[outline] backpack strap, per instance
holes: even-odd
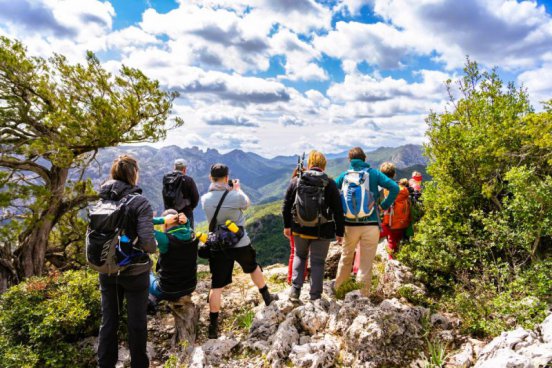
[[[225,198],[228,195],[229,191],[227,190],[225,190],[218,204],[212,219],[211,220],[209,227],[209,232],[213,232],[215,230],[217,219],[218,214]]]

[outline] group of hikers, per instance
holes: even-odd
[[[208,338],[217,339],[223,287],[232,283],[232,275],[235,261],[251,278],[267,307],[279,296],[270,293],[245,227],[245,212],[251,201],[242,190],[239,179],[230,179],[230,169],[219,162],[210,167],[210,185],[206,194],[200,197],[194,180],[186,174],[187,165],[184,159],[175,160],[173,171],[163,177],[163,197],[165,209],[160,217],[155,217],[151,206],[138,186],[139,172],[138,161],[129,155],[121,155],[113,161],[109,179],[100,187],[100,201],[90,211],[90,223],[87,235],[87,258],[90,265],[99,272],[102,313],[98,350],[99,367],[115,367],[118,357],[117,331],[123,299],[127,300],[128,341],[132,367],[149,367],[146,351],[148,309],[153,312],[159,300],[167,300],[177,304],[189,298],[197,283],[197,256],[207,258],[211,275]],[[334,288],[338,289],[350,277],[353,268],[362,287],[361,294],[369,297],[373,262],[380,238],[387,237],[390,259],[411,223],[411,202],[418,199],[421,191],[421,174],[415,171],[411,180],[401,179],[398,184],[394,181],[395,169],[393,163],[383,163],[379,170],[371,168],[362,149],[356,146],[349,151],[350,168],[334,180],[325,173],[327,158],[320,152],[311,150],[305,166],[300,162],[287,188],[282,209],[284,224],[283,235],[290,239],[291,249],[290,261],[291,281],[288,297],[293,300],[298,299],[307,274],[307,262],[310,263],[310,300],[320,299],[323,291],[324,266],[331,240],[343,246]],[[193,210],[200,202],[210,227],[206,234],[194,231]],[[158,251],[159,255],[153,274],[150,255]]]

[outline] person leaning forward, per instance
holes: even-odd
[[[339,263],[335,284],[336,291],[350,276],[355,252],[356,245],[360,242],[360,263],[357,278],[362,284],[361,293],[364,296],[369,296],[370,291],[373,261],[376,253],[380,234],[378,212],[376,209],[369,216],[355,220],[345,219],[345,234],[342,253]],[[379,197],[378,185],[390,191],[389,194],[381,204],[381,208],[385,210],[389,208],[395,200],[399,191],[398,185],[391,179],[386,176],[378,170],[371,168],[369,164],[365,162],[366,156],[363,150],[359,146],[349,150],[350,170],[357,171],[366,171],[369,175],[368,188],[372,195],[376,204]],[[345,171],[338,176],[336,183],[339,188],[342,188],[347,171]]]
[[[232,273],[235,260],[239,263],[244,273],[250,274],[252,281],[258,288],[267,307],[272,301],[277,299],[277,295],[270,294],[261,269],[256,259],[256,253],[245,230],[245,218],[244,211],[250,206],[250,201],[247,195],[242,191],[238,180],[233,180],[229,187],[229,168],[221,163],[212,165],[210,172],[211,185],[208,192],[201,197],[201,203],[206,215],[208,222],[211,222],[220,203],[220,210],[216,217],[216,225],[224,225],[228,219],[240,228],[243,234],[239,242],[231,248],[222,250],[212,250],[209,259],[209,266],[212,277],[211,288],[209,295],[210,321],[208,332],[209,338],[218,338],[218,319],[221,306],[222,288],[232,283]]]

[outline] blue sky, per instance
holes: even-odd
[[[238,148],[267,155],[289,154],[315,148],[327,152],[340,152],[354,145],[372,148],[424,142],[425,118],[430,110],[440,111],[446,106],[445,79],[459,77],[467,54],[484,68],[497,66],[503,78],[525,85],[537,110],[541,101],[552,99],[552,83],[544,75],[552,75],[552,1],[490,0],[211,0],[78,0],[43,0],[0,1],[0,33],[24,41],[31,53],[42,56],[60,52],[74,62],[82,61],[87,50],[95,51],[109,71],[116,72],[122,64],[139,68],[166,88],[180,91],[181,96],[175,103],[173,113],[186,121],[185,126],[170,133],[166,141],[157,144],[216,148],[223,151]]]

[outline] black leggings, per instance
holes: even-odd
[[[98,363],[100,368],[114,368],[118,359],[118,347],[117,334],[119,318],[119,314],[122,308],[123,299],[127,300],[128,340],[132,368],[149,368],[149,360],[146,353],[147,333],[147,311],[149,280],[149,271],[135,276],[111,276],[100,274],[101,303],[102,307],[102,321],[99,334]]]

